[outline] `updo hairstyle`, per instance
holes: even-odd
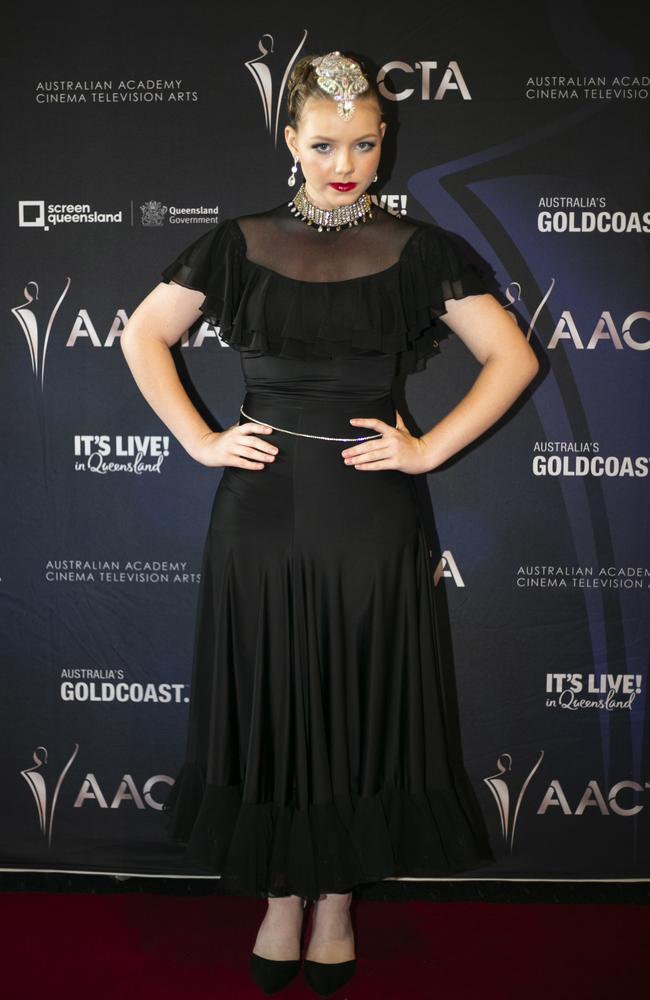
[[[319,86],[317,80],[317,67],[310,65],[311,60],[317,57],[316,54],[309,54],[299,59],[293,66],[287,85],[287,110],[288,124],[297,131],[306,101],[312,97],[317,100],[324,100],[333,101],[332,97],[324,92]],[[368,89],[362,94],[358,95],[355,99],[360,100],[368,99],[373,95],[376,101],[380,115],[380,121],[384,121],[384,115],[381,96],[374,80],[368,76],[363,61],[354,59],[359,64],[364,75],[368,81]],[[346,58],[354,58],[343,53]]]

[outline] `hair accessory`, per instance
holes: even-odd
[[[309,225],[316,225],[319,231],[335,229],[339,230],[347,224],[349,228],[359,224],[359,218],[363,223],[372,218],[372,200],[366,191],[353,203],[336,207],[332,209],[322,209],[312,203],[307,196],[304,181],[299,190],[288,206],[295,216],[299,217]]]
[[[337,102],[337,111],[344,121],[349,121],[355,109],[355,97],[369,89],[369,83],[357,61],[341,55],[340,51],[336,50],[326,55],[319,56],[310,61],[310,65],[316,67],[317,83],[320,88]]]

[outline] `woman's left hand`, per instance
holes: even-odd
[[[396,410],[397,426],[393,426],[377,418],[354,418],[351,426],[368,428],[370,432],[382,433],[382,437],[369,440],[347,447],[341,452],[345,463],[361,471],[373,471],[389,469],[397,470],[409,474],[416,474],[431,471],[434,466],[429,446],[422,439],[412,436],[406,428],[399,412]]]

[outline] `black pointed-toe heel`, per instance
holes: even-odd
[[[301,959],[289,960],[275,960],[267,959],[251,951],[249,965],[251,976],[258,987],[267,995],[271,995],[288,985],[297,975],[301,967]],[[306,909],[307,900],[303,899],[303,911]]]
[[[283,988],[294,979],[300,970],[301,964],[300,959],[294,960],[273,960],[264,958],[252,952],[249,965],[251,976],[259,988],[267,995],[271,995]]]
[[[350,980],[356,971],[356,959],[335,963],[322,963],[306,959],[303,963],[304,976],[310,987],[321,996],[329,996]]]

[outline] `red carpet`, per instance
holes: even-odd
[[[644,956],[650,929],[650,907],[613,904],[517,904],[354,901],[353,914],[357,937],[358,970],[352,982],[332,996],[338,998],[473,1000],[595,1000],[648,995]],[[136,1000],[202,1000],[264,997],[248,978],[248,955],[266,907],[263,901],[210,895],[186,899],[173,896],[138,894],[93,895],[69,893],[2,893],[3,1000],[37,1000],[59,994],[67,1000]],[[300,977],[275,996],[293,998],[316,996]]]

